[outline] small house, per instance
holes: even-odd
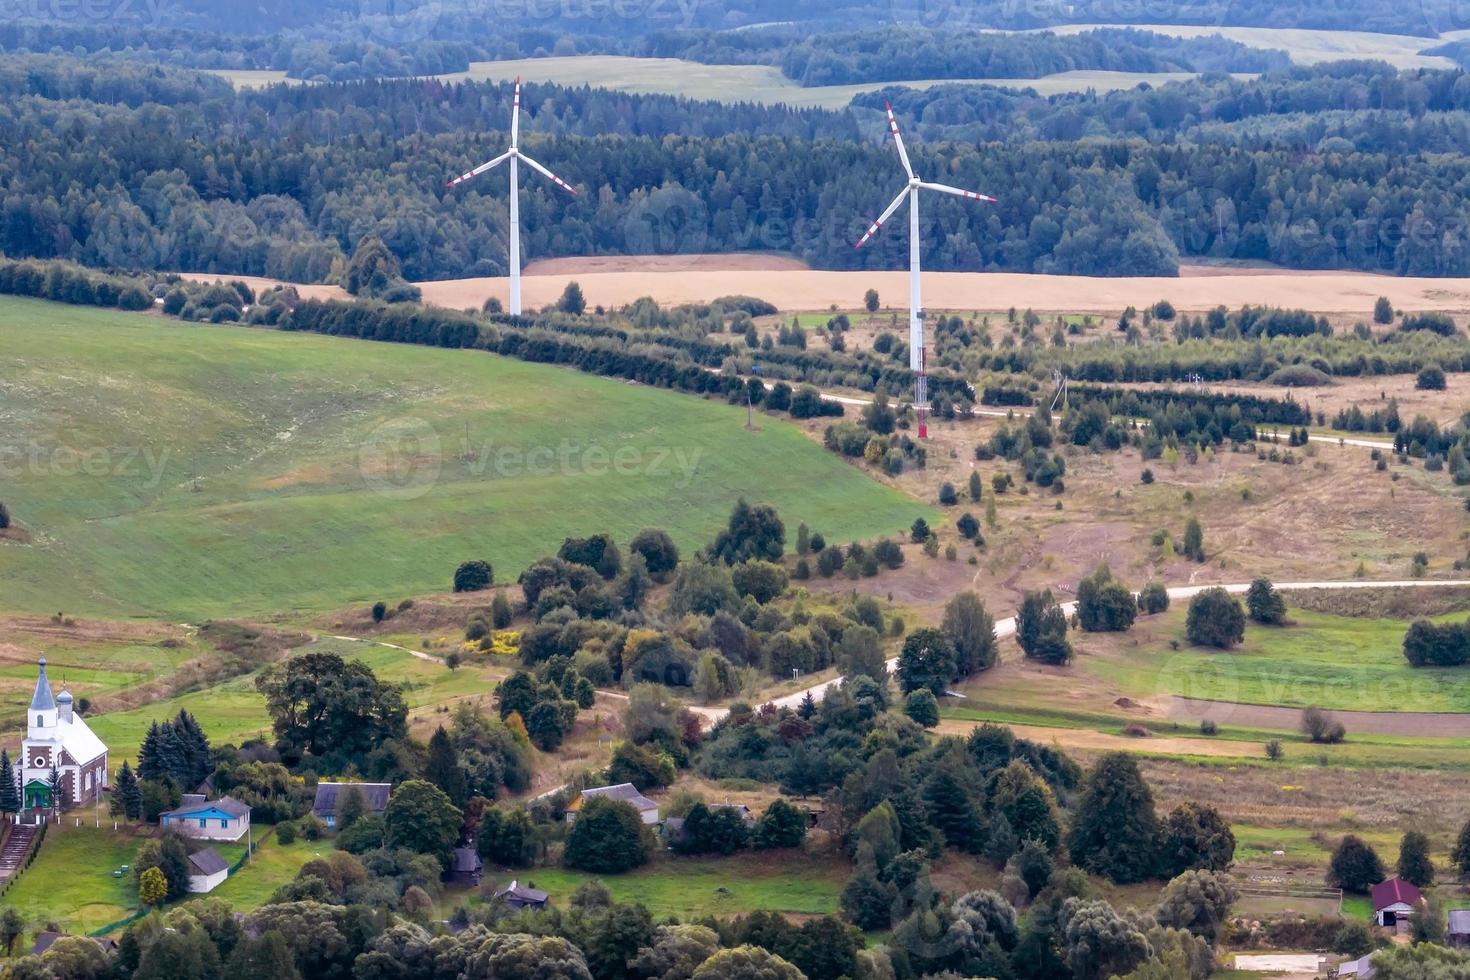
[[[570,823],[575,822],[576,815],[588,799],[600,797],[609,798],[632,805],[638,812],[644,824],[652,826],[659,823],[658,804],[644,796],[630,783],[622,783],[617,785],[585,789],[567,806],[566,821]]]
[[[211,891],[228,878],[229,866],[222,856],[212,848],[206,848],[189,855],[188,892],[196,894],[203,894]]]
[[[1380,926],[1397,930],[1407,928],[1409,919],[1414,915],[1422,900],[1421,893],[1417,887],[1395,876],[1374,886],[1371,895],[1375,921]]]
[[[250,827],[250,807],[228,796],[209,801],[200,794],[184,794],[180,807],[160,813],[160,825],[167,829],[175,829],[188,836],[197,839],[234,842],[244,837]]]
[[[366,806],[366,814],[381,815],[387,807],[391,794],[391,783],[339,782],[318,782],[313,807],[313,816],[329,828],[335,829],[338,811],[343,797],[353,786],[362,793]]]
[[[32,956],[40,956],[52,947],[58,940],[67,936],[69,934],[47,930],[38,934],[35,942],[30,951]],[[88,937],[100,947],[105,955],[110,957],[117,951],[117,943],[113,940],[108,938]]]
[[[450,867],[444,876],[449,883],[464,886],[475,886],[480,883],[483,864],[476,848],[472,846],[463,846],[454,848]]]
[[[1340,978],[1354,978],[1354,980],[1371,980],[1377,972],[1371,961],[1374,954],[1370,953],[1360,958],[1339,964],[1335,969],[1335,975]]]
[[[1453,948],[1463,949],[1470,948],[1470,909],[1457,909],[1449,911],[1448,920],[1447,942]]]
[[[539,910],[545,908],[548,903],[549,897],[547,892],[524,886],[519,885],[518,881],[512,880],[510,884],[496,891],[495,897],[504,899],[511,909],[519,911],[527,908]]]

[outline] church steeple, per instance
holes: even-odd
[[[52,737],[58,722],[58,708],[46,672],[46,661],[44,657],[39,660],[39,675],[28,715],[29,738],[48,739]]]
[[[39,661],[39,675],[33,698],[30,707],[32,711],[50,711],[56,708],[55,702],[46,672],[46,660],[43,656]]]

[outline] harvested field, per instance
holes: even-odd
[[[1129,305],[1141,306],[1167,297],[1181,311],[1202,312],[1220,305],[1235,308],[1245,302],[1367,318],[1378,295],[1387,296],[1397,309],[1470,313],[1470,279],[1407,278],[1348,272],[1318,273],[1257,270],[1212,273],[1169,277],[1108,278],[1012,273],[929,272],[924,279],[926,306],[931,310],[1002,310],[1012,306],[1046,312],[1115,314]],[[661,272],[641,264],[671,259],[661,255],[653,258],[625,257],[619,262],[638,265],[639,271],[554,273],[524,276],[522,283],[524,303],[534,308],[554,303],[572,278],[579,282],[589,304],[621,306],[647,295],[666,305],[704,301],[738,292],[768,300],[784,311],[858,308],[868,287],[877,289],[891,308],[904,307],[908,293],[907,273],[901,270],[845,272],[795,270],[784,264],[790,259],[770,259],[760,268],[686,270]],[[426,301],[451,308],[479,307],[491,296],[508,299],[508,278],[484,277],[418,283]]]
[[[575,256],[535,260],[523,269],[525,275],[561,275],[599,273],[648,273],[734,271],[810,271],[810,265],[796,257],[779,253],[741,253],[737,252],[654,255]]]

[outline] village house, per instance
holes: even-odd
[[[107,780],[107,748],[76,711],[72,695],[66,689],[54,697],[47,675],[45,658],[40,658],[37,682],[27,716],[27,732],[17,770],[23,808],[32,810],[90,804],[103,792]],[[51,782],[53,769],[59,777],[63,800],[51,800]]]
[[[1411,918],[1416,912],[1423,898],[1417,886],[1395,877],[1373,886],[1371,896],[1375,922],[1380,926],[1402,932],[1407,930]]]
[[[1449,912],[1448,917],[1447,942],[1453,948],[1461,949],[1470,948],[1470,909],[1456,909]]]
[[[463,886],[476,886],[480,883],[483,864],[475,846],[461,846],[454,849],[450,867],[445,874],[445,880],[451,884]]]
[[[567,807],[566,820],[569,824],[575,822],[576,815],[589,799],[603,797],[630,804],[637,810],[644,824],[652,826],[659,823],[659,812],[657,803],[641,794],[631,782],[608,786],[584,789]]]
[[[549,900],[549,894],[544,891],[520,885],[517,880],[512,880],[510,884],[496,891],[495,897],[505,899],[510,908],[517,911],[528,908],[537,910],[545,908]]]
[[[220,854],[212,848],[206,848],[189,855],[188,892],[199,894],[208,893],[228,878],[229,865]]]
[[[160,826],[177,830],[187,836],[198,839],[236,842],[246,835],[250,827],[250,807],[228,796],[209,801],[199,794],[184,794],[181,805],[177,808],[160,814]]]
[[[330,829],[335,829],[342,798],[352,786],[361,790],[366,805],[365,814],[381,815],[387,807],[391,793],[391,783],[341,782],[323,781],[318,783],[312,811],[314,817]]]

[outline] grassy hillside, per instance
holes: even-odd
[[[20,529],[0,540],[0,610],[166,616],[184,619],[315,609],[445,589],[459,560],[486,557],[506,579],[569,535],[608,530],[624,541],[644,525],[663,525],[690,551],[708,541],[739,495],[776,505],[791,529],[801,520],[835,540],[894,532],[927,510],[871,480],[814,444],[791,424],[764,418],[757,433],[744,429],[745,411],[685,396],[474,352],[376,344],[237,327],[186,325],[154,317],[4,298],[0,308],[0,459],[4,466],[3,496]]]

